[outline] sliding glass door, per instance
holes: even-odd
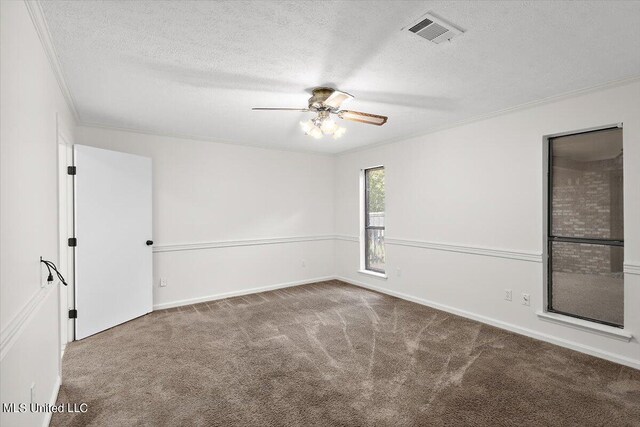
[[[548,268],[548,311],[554,312],[609,325],[622,327],[624,314],[624,288],[623,267],[624,249],[622,128],[607,129],[553,138],[549,139],[549,157]]]

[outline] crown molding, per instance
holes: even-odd
[[[434,127],[425,131],[415,133],[405,136],[390,139],[342,151],[334,154],[334,156],[338,156],[350,154],[384,146],[404,141],[415,139],[446,130],[455,128],[496,117],[506,115],[510,113],[526,110],[536,107],[583,95],[638,82],[640,81],[640,75],[614,80],[596,85],[543,98],[514,106],[475,116],[449,124]]]
[[[449,124],[435,127],[416,133],[361,146],[333,153],[307,149],[290,149],[279,147],[266,147],[261,145],[221,140],[197,135],[167,133],[106,125],[98,123],[78,121],[78,125],[83,127],[133,133],[154,136],[185,139],[217,143],[279,151],[312,154],[334,157],[350,154],[422,137],[442,131],[481,121],[519,111],[525,110],[578,96],[629,84],[640,81],[640,75],[608,82],[544,98],[469,118]]]
[[[52,38],[39,0],[24,0],[27,9],[37,33],[63,96],[77,124],[80,124],[80,118],[72,95],[66,82],[56,49],[52,41]]]
[[[29,13],[60,88],[78,126],[142,134],[146,135],[194,140],[281,151],[314,154],[335,157],[371,149],[421,137],[445,130],[454,128],[515,112],[602,90],[625,85],[640,81],[640,75],[627,77],[580,89],[566,92],[487,113],[475,116],[449,124],[438,126],[422,131],[408,135],[389,139],[333,153],[304,149],[271,148],[256,144],[217,140],[213,138],[195,135],[167,133],[120,127],[82,121],[79,114],[73,97],[66,82],[56,49],[53,43],[50,31],[45,19],[40,0],[23,0]]]
[[[224,140],[195,135],[175,133],[159,132],[101,124],[92,122],[78,122],[78,126],[90,129],[95,129],[119,132],[131,133],[155,137],[182,139],[199,142],[204,142],[229,145],[237,147],[252,148],[273,151],[277,151],[301,154],[310,154],[329,157],[334,157],[337,153],[326,152],[308,149],[292,149],[281,147],[269,147],[262,145]]]

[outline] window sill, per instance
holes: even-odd
[[[366,270],[358,270],[359,273],[372,276],[375,277],[385,279],[387,279],[388,276],[386,274],[372,271]]]
[[[633,335],[623,329],[584,320],[549,312],[542,312],[538,311],[537,315],[541,320],[563,325],[576,329],[592,333],[626,342],[629,342],[633,337]]]

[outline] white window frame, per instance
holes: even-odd
[[[549,284],[548,277],[549,273],[548,266],[548,242],[549,186],[549,140],[553,138],[591,131],[595,131],[615,127],[623,128],[623,123],[610,124],[559,133],[544,135],[542,139],[543,144],[542,157],[542,162],[544,171],[542,184],[543,192],[542,214],[543,222],[543,290],[541,294],[543,300],[539,301],[541,309],[536,312],[539,319],[568,327],[627,342],[628,342],[634,337],[627,329],[615,327],[573,317],[548,311],[547,307],[548,299],[548,290]],[[625,309],[625,325],[627,322],[626,315],[627,311]],[[625,266],[627,256],[625,251]]]
[[[386,173],[386,167],[382,164],[364,167],[360,170],[359,189],[359,257],[360,263],[358,272],[364,274],[371,276],[384,279],[388,277],[386,273],[366,269],[366,186],[366,171],[373,169],[384,168]],[[386,270],[386,264],[385,266],[385,272]]]

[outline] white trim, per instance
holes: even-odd
[[[365,270],[366,264],[365,258],[366,256],[366,233],[365,229],[366,203],[366,168],[361,168],[359,174],[359,195],[358,193],[359,207],[358,213],[359,221],[359,233],[357,239],[359,252],[358,259],[359,270]]]
[[[563,325],[576,329],[593,333],[607,337],[623,341],[628,343],[634,336],[622,329],[580,319],[549,312],[544,312],[540,311],[536,313],[541,320]]]
[[[333,240],[337,237],[333,235],[319,235],[317,236],[283,237],[277,238],[250,239],[242,240],[236,240],[218,241],[191,243],[173,244],[153,245],[153,253],[178,251],[197,250],[220,248],[243,246],[252,246],[278,244]]]
[[[35,313],[36,313],[48,296],[52,289],[56,287],[55,285],[47,285],[37,290],[22,308],[0,333],[0,360],[3,360],[6,355]]]
[[[495,319],[473,313],[445,305],[421,298],[395,291],[388,290],[383,288],[343,277],[336,277],[336,279],[357,286],[365,288],[430,307],[484,323],[516,333],[564,347],[637,369],[640,369],[640,361],[615,354],[571,341],[559,338]]]
[[[79,115],[72,95],[64,77],[64,73],[58,58],[59,58],[52,40],[51,34],[45,19],[40,1],[36,0],[23,0],[26,6],[37,33],[50,64],[54,75],[64,98],[69,108],[72,113],[76,123],[80,123]]]
[[[354,242],[359,242],[359,240],[357,236],[343,235],[335,235],[334,238],[336,240]]]
[[[368,275],[374,277],[383,279],[387,279],[388,278],[387,274],[363,269],[362,270],[358,270],[358,273]]]
[[[324,277],[320,277],[265,286],[246,289],[199,297],[168,302],[166,303],[154,304],[153,310],[159,310],[182,306],[217,300],[263,292],[296,286],[331,280],[335,280],[335,276],[326,276]]]
[[[586,128],[580,129],[579,130],[563,131],[562,132],[545,135],[544,134],[543,138],[547,143],[551,139],[566,136],[575,135],[583,133],[592,132],[602,130],[606,130],[614,128],[618,128],[623,129],[623,122],[617,122],[606,125],[603,125]]]
[[[54,384],[54,388],[53,389],[52,394],[49,400],[49,404],[52,406],[56,405],[58,394],[59,394],[59,390],[61,386],[61,377],[58,375]],[[52,418],[53,412],[49,411],[46,411],[42,426],[44,427],[48,427]]]
[[[543,257],[542,253],[509,250],[486,247],[459,245],[415,240],[388,238],[385,238],[385,244],[435,250],[462,253],[475,255],[486,256],[517,260],[538,263],[542,263]],[[338,240],[358,242],[358,238],[354,236],[340,235],[335,237]]]
[[[538,253],[519,251],[508,250],[485,247],[459,245],[413,240],[385,238],[385,244],[402,246],[415,247],[442,251],[446,251],[501,258],[512,259],[531,262],[542,263],[542,254]]]
[[[626,263],[625,262],[623,271],[627,274],[640,275],[640,263],[637,263],[633,262],[635,263]]]

